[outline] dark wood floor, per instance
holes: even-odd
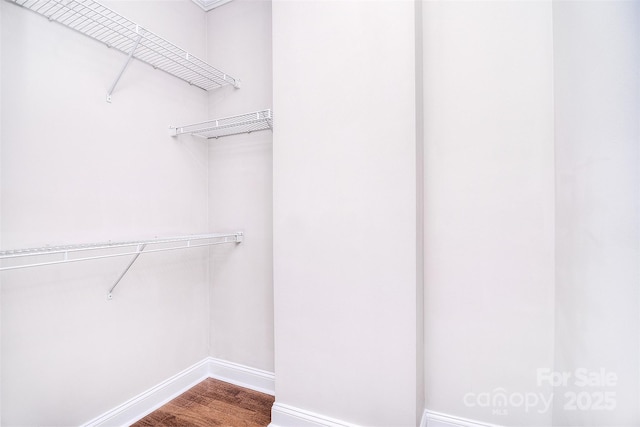
[[[217,426],[250,427],[267,426],[270,422],[271,417],[270,412],[274,400],[272,396],[209,378],[205,380],[131,426],[136,427],[146,427],[150,426],[165,427],[202,427]]]

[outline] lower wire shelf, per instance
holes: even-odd
[[[242,231],[230,233],[215,233],[179,236],[173,237],[131,241],[51,246],[35,248],[0,251],[0,271],[10,270],[106,258],[124,256],[133,256],[131,261],[109,291],[108,298],[112,297],[112,292],[126,273],[141,254],[216,245],[230,243],[242,243],[244,235]]]

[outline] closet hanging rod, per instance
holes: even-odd
[[[83,261],[114,257],[166,251],[215,245],[229,243],[240,243],[243,239],[243,232],[225,233],[227,234],[216,233],[182,236],[167,238],[130,241],[69,245],[0,251],[0,262],[9,261],[30,257],[61,256],[62,259],[46,261],[35,261],[16,265],[0,266],[0,271],[59,264],[71,262]],[[76,257],[69,256],[79,252],[110,250],[114,252]],[[148,245],[174,245],[167,247],[159,247],[147,249]]]
[[[208,139],[244,133],[249,133],[262,130],[273,129],[273,117],[271,109],[267,109],[234,116],[205,121],[198,123],[180,126],[170,126],[172,136],[176,136],[184,134],[189,134]]]
[[[54,21],[105,44],[150,65],[155,68],[168,73],[204,90],[210,90],[226,85],[240,86],[240,81],[219,70],[179,47],[101,4],[92,0],[6,0],[45,16],[49,21]]]

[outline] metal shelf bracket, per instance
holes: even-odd
[[[117,84],[124,73],[130,62],[142,38],[142,34],[140,32],[140,27],[136,24],[136,33],[138,33],[138,36],[132,49],[127,58],[120,71],[114,80],[107,93],[106,98],[107,102],[111,103],[112,99],[112,94]]]
[[[118,278],[114,284],[108,292],[108,299],[110,300],[113,298],[112,293],[113,291],[138,258],[146,246],[146,244],[141,244],[137,246],[136,253],[120,276]]]

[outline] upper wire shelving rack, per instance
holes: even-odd
[[[42,15],[50,20],[55,21],[105,44],[141,61],[168,73],[204,90],[210,90],[226,85],[240,86],[240,82],[179,47],[108,8],[92,0],[8,0]],[[124,71],[124,67],[113,85],[111,91]]]
[[[271,109],[258,111],[224,118],[216,119],[194,124],[174,127],[170,127],[172,136],[177,136],[183,134],[189,134],[209,139],[238,134],[270,129],[273,129],[273,118]]]

